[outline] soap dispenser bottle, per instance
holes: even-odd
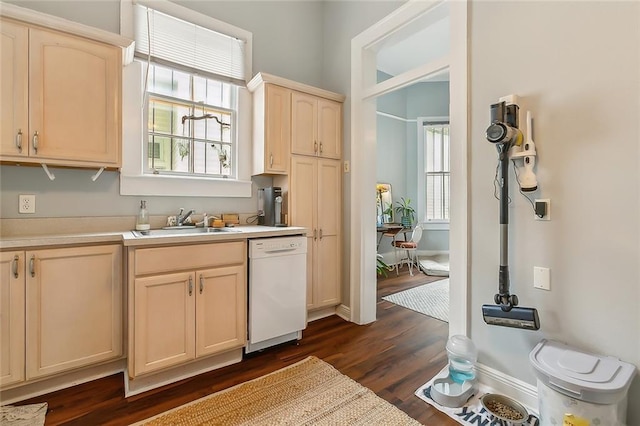
[[[141,203],[139,212],[136,221],[136,230],[141,231],[145,231],[150,229],[148,209],[147,211],[146,200],[142,200]]]

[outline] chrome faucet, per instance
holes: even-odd
[[[176,217],[176,225],[179,226],[183,226],[186,219],[191,215],[195,213],[195,210],[190,210],[184,215],[183,216],[184,208],[180,208],[180,211]]]

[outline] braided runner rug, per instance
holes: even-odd
[[[259,378],[216,393],[138,423],[135,425],[178,425],[183,426],[206,425],[393,425],[421,425],[397,408],[318,358],[311,356],[304,360]]]

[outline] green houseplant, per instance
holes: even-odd
[[[414,208],[410,205],[412,201],[408,198],[406,199],[402,196],[401,201],[397,201],[395,209],[396,213],[401,217],[401,223],[405,228],[410,228],[415,219],[415,212]]]

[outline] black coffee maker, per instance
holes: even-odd
[[[258,189],[258,224],[266,226],[287,226],[282,221],[282,204],[283,200],[281,187],[267,187]]]

